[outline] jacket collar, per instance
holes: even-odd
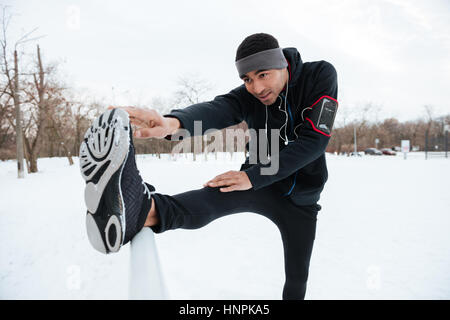
[[[301,58],[300,54],[297,49],[292,47],[282,49],[288,63],[289,79],[289,87],[293,87],[297,84],[301,74],[303,67],[303,62]]]

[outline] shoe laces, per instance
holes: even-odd
[[[148,199],[150,199],[152,194],[154,193],[154,191],[150,191],[148,187],[144,181],[142,181],[142,183],[144,187],[144,191],[143,193],[147,195]]]

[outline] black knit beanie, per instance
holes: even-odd
[[[244,39],[237,49],[235,61],[237,61],[250,55],[263,51],[270,49],[278,48],[279,46],[277,39],[271,35],[264,33],[257,33],[249,36]]]

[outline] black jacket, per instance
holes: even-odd
[[[261,164],[258,157],[258,164],[249,164],[249,157],[239,169],[246,172],[255,190],[273,184],[282,195],[288,197],[297,205],[310,205],[317,202],[328,178],[328,174],[325,157],[325,152],[330,136],[314,127],[309,121],[302,119],[302,113],[304,109],[313,105],[323,96],[328,96],[337,100],[337,75],[334,66],[326,61],[308,62],[303,63],[300,55],[296,48],[284,48],[283,52],[288,62],[289,78],[287,104],[287,109],[284,113],[284,100],[279,110],[280,103],[286,94],[286,86],[281,93],[281,97],[272,105],[267,107],[268,116],[267,130],[281,128],[279,147],[279,171],[273,175],[260,175],[260,169],[264,166],[271,166]],[[266,117],[265,106],[256,98],[248,92],[243,84],[226,94],[217,96],[211,101],[192,105],[183,109],[175,109],[164,116],[177,118],[185,129],[194,135],[194,121],[202,121],[202,134],[209,129],[222,129],[236,124],[245,120],[249,128],[256,129],[265,129]],[[289,141],[288,145],[283,144],[286,132]],[[286,117],[287,113],[289,115],[285,132]],[[245,147],[249,150],[249,144]]]

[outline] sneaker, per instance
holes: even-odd
[[[107,111],[98,117],[87,131],[80,147],[80,166],[81,174],[86,182],[84,198],[87,208],[86,222],[87,234],[90,242],[95,249],[103,253],[117,252],[123,245],[127,243],[142,229],[151,206],[151,197],[156,189],[151,185],[144,183],[136,166],[135,157],[135,151],[132,138],[132,131],[127,111],[120,109],[113,109]]]

